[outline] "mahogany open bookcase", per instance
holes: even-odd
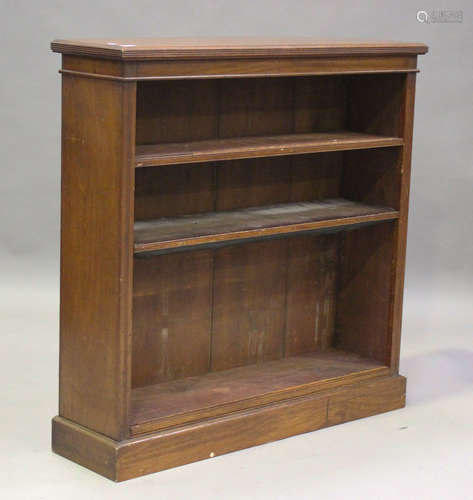
[[[405,405],[405,381],[398,369],[417,54],[428,51],[424,44],[389,42],[332,42],[309,39],[165,39],[53,41],[52,50],[62,53],[62,180],[60,392],[59,416],[53,419],[53,450],[105,476],[118,481],[397,408]]]

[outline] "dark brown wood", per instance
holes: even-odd
[[[388,56],[379,57],[369,56],[356,58],[352,57],[310,57],[283,59],[266,58],[262,59],[238,59],[199,61],[188,60],[176,61],[142,61],[126,65],[124,71],[127,76],[122,77],[104,76],[104,78],[114,78],[125,81],[141,81],[213,78],[257,77],[266,76],[274,77],[293,76],[347,74],[367,74],[402,73],[417,72],[416,65],[417,56]],[[93,77],[100,77],[97,75],[89,75]]]
[[[329,42],[311,39],[159,39],[135,41],[101,40],[53,42],[53,49],[63,53],[63,122],[61,280],[60,413],[53,421],[53,450],[114,480],[122,480],[269,441],[402,407],[405,403],[405,379],[398,374],[415,81],[418,54],[427,52],[425,45],[390,42]]]
[[[402,148],[386,148],[368,151],[348,151],[344,153],[344,161],[345,167],[341,178],[340,195],[348,199],[367,204],[388,206],[399,209],[401,179],[403,174],[402,169]]]
[[[52,450],[57,453],[112,480],[117,480],[117,451],[119,442],[84,427],[70,420],[58,416],[52,419]]]
[[[400,128],[400,112],[403,106],[404,96],[403,91],[406,75],[399,74],[387,75],[375,75],[351,76],[348,82],[350,98],[348,104],[348,121],[347,128],[366,133],[376,133],[382,135],[401,137],[403,132]]]
[[[340,152],[333,152],[331,153],[321,153],[313,155],[304,155],[291,157],[291,196],[290,201],[297,202],[302,201],[321,200],[342,197],[341,185],[344,168],[344,153]]]
[[[133,390],[132,395],[132,415],[131,420],[132,434],[141,434],[172,426],[254,407],[285,399],[288,392],[294,397],[342,385],[348,382],[388,374],[388,369],[380,363],[341,351],[327,351],[261,363],[215,372],[199,377],[194,377],[171,381],[164,384],[153,385]]]
[[[158,80],[176,80],[254,77],[270,76],[275,77],[287,76],[371,74],[386,74],[417,72],[417,55],[349,56],[343,56],[293,57],[280,59],[268,56],[260,58],[242,58],[199,60],[152,60],[128,62],[120,60],[106,60],[111,66],[104,66],[99,70],[82,62],[86,60],[95,60],[89,57],[81,57],[64,54],[62,74],[75,74],[79,76],[91,78],[108,79],[119,81],[135,81],[150,82]]]
[[[394,137],[387,137],[344,131],[337,132],[267,136],[263,137],[249,137],[179,143],[167,143],[155,145],[146,145],[137,147],[136,167],[178,164],[245,158],[252,158],[268,156],[276,156],[329,151],[338,151],[403,145],[402,139]]]
[[[294,83],[294,132],[303,134],[310,133],[320,133],[322,141],[337,139],[343,141],[381,139],[372,137],[353,135],[342,130],[346,125],[347,93],[347,78],[339,75],[334,76],[304,77],[293,79]],[[330,137],[330,133],[334,133],[334,137]]]
[[[195,165],[184,165],[164,167],[157,169],[137,169],[135,176],[135,219],[139,221],[194,213],[194,214],[212,211],[215,209],[215,180],[216,172],[213,164],[205,164],[205,166]]]
[[[387,355],[389,332],[389,314],[394,236],[394,223],[384,223],[344,234],[341,251],[339,274],[339,285],[336,312],[336,343],[337,347],[358,353],[364,356],[387,364]]]
[[[185,425],[177,429],[166,430],[120,442],[116,442],[59,417],[53,418],[53,450],[58,453],[80,464],[117,481],[121,481],[195,461],[211,458],[233,451],[307,432],[358,418],[369,416],[403,407],[405,403],[405,378],[401,376],[387,377],[383,376],[366,380],[347,383],[344,387],[333,388],[285,401],[275,402],[260,408],[234,413],[230,415]]]
[[[53,51],[68,54],[116,59],[136,60],[153,59],[217,59],[235,57],[256,57],[269,56],[279,58],[283,57],[339,55],[419,54],[427,53],[427,48],[424,44],[416,43],[373,41],[330,40],[311,37],[277,38],[261,37],[226,37],[202,38],[163,38],[94,39],[54,40],[51,45]]]
[[[217,80],[199,80],[190,82],[185,81],[159,82],[159,85],[146,83],[142,83],[137,86],[137,109],[136,140],[138,145],[145,144],[197,141],[214,138],[218,129],[218,101],[216,97],[219,86]]]
[[[286,332],[284,347],[286,356],[292,356],[313,351],[324,350],[333,345],[335,329],[336,289],[338,270],[339,239],[338,235],[322,235],[315,237],[291,238],[288,242],[287,277]]]
[[[212,334],[211,370],[222,370],[244,365],[278,359],[282,356],[282,346],[285,324],[285,279],[281,270],[284,266],[286,254],[286,241],[260,242],[247,245],[225,247],[217,250],[215,258],[213,321]]]
[[[406,76],[403,92],[403,105],[401,109],[400,127],[402,136],[406,142],[403,149],[401,171],[402,175],[401,180],[399,199],[400,220],[395,226],[395,233],[394,238],[395,246],[393,254],[392,293],[389,326],[391,334],[389,338],[388,353],[388,361],[392,374],[397,374],[399,369],[400,347],[404,282],[408,217],[411,168],[411,159],[414,113],[415,87],[416,80],[414,75]]]
[[[282,157],[245,160],[234,160],[220,163],[216,170],[215,211],[221,211],[271,205],[281,203],[290,203],[291,199],[291,162],[289,158]]]
[[[227,241],[241,240],[251,238],[290,234],[305,231],[331,228],[396,219],[398,215],[396,210],[386,207],[366,205],[342,199],[330,199],[324,201],[283,204],[252,208],[160,219],[135,223],[135,253],[148,252]]]
[[[59,410],[60,415],[117,440],[127,435],[130,372],[129,368],[131,320],[133,229],[133,213],[134,103],[135,84],[86,79],[66,75],[63,79],[62,135],[61,275],[60,348],[60,387]]]
[[[209,363],[212,277],[212,254],[209,250],[187,254],[173,254],[145,260],[135,260],[134,271],[133,328],[133,343],[132,386],[137,387],[180,378],[207,373]]]

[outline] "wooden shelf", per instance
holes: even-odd
[[[154,166],[224,160],[312,153],[397,146],[403,145],[403,139],[398,137],[389,137],[345,131],[326,133],[313,133],[235,138],[220,139],[178,143],[171,143],[136,146],[136,167]]]
[[[321,201],[292,203],[189,215],[136,222],[134,226],[135,245],[134,253],[153,252],[192,246],[294,233],[391,220],[398,218],[398,212],[392,208],[373,206],[338,198]]]
[[[131,433],[135,435],[185,423],[191,421],[286,399],[289,393],[291,398],[338,386],[344,383],[388,374],[388,368],[378,362],[364,358],[356,354],[334,350],[308,354],[206,374],[198,377],[190,377],[132,390],[131,415]]]

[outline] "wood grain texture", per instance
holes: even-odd
[[[387,354],[390,334],[389,327],[390,302],[394,237],[394,224],[389,222],[344,233],[340,260],[336,314],[336,344],[338,348],[355,352],[364,356],[387,364]]]
[[[205,140],[216,137],[218,122],[218,99],[216,98],[219,86],[217,80],[199,80],[190,82],[186,81],[161,82],[157,84],[143,83],[137,84],[137,97],[136,141],[137,145],[147,144]]]
[[[212,337],[211,370],[221,370],[254,363],[258,363],[281,358],[285,323],[285,280],[283,271],[286,255],[286,241],[260,242],[220,248],[215,250],[213,317]]]
[[[416,55],[388,55],[384,56],[327,56],[278,59],[270,57],[250,59],[252,58],[209,60],[177,60],[139,61],[131,63],[124,63],[124,72],[126,76],[118,77],[103,75],[102,78],[116,78],[127,81],[145,81],[187,79],[262,77],[304,76],[315,75],[319,76],[341,74],[347,75],[354,74],[373,74],[417,72]],[[98,77],[98,75],[87,74],[91,77]],[[75,72],[73,68],[69,71]]]
[[[347,89],[347,81],[346,77],[335,75],[337,76],[301,77],[293,79],[294,91],[294,120],[293,131],[296,133],[320,133],[335,132],[342,130],[346,127]]]
[[[65,76],[63,80],[62,125],[61,277],[60,336],[60,415],[117,440],[127,434],[131,318],[133,230],[133,213],[134,103],[135,85]]]
[[[342,199],[330,199],[321,201],[291,203],[207,213],[203,214],[164,218],[135,223],[135,254],[212,243],[278,235],[286,235],[304,231],[347,226],[396,219],[398,215],[396,211],[388,207],[371,206]]]
[[[168,38],[162,38],[92,39],[54,40],[51,44],[52,51],[68,54],[73,54],[115,59],[137,60],[152,59],[195,59],[272,56],[277,58],[298,56],[351,55],[410,54],[421,54],[427,52],[427,47],[423,44],[417,43],[374,41],[329,40],[311,37],[278,38],[260,37],[169,38]]]
[[[332,152],[330,153],[322,153],[311,155],[303,155],[291,157],[291,196],[290,201],[295,202],[317,200],[321,200],[341,197],[341,188],[344,160],[344,155],[340,152]]]
[[[119,442],[95,432],[74,422],[59,416],[52,419],[52,451],[87,468],[92,470],[111,480],[117,480],[116,468],[117,464],[117,454]]]
[[[251,137],[242,137],[201,141],[168,143],[138,146],[136,152],[136,166],[140,167],[226,160],[232,159],[253,158],[269,156],[271,157],[306,153],[387,147],[403,145],[402,138],[381,136],[347,131],[335,131],[329,133],[325,132]],[[322,125],[330,126],[327,122]],[[318,127],[322,126],[319,122]]]
[[[248,160],[222,162],[216,170],[216,182],[215,211],[221,211],[271,205],[281,203],[287,203],[291,201],[291,159],[277,157]]]
[[[264,405],[272,402],[297,397],[325,389],[344,385],[348,382],[386,375],[389,369],[377,362],[362,358],[355,354],[330,350],[330,351],[308,354],[211,373],[200,377],[191,377],[162,384],[135,389],[132,393],[132,407],[131,430],[132,434],[148,433],[162,428],[173,427],[186,423]]]
[[[339,248],[339,235],[321,235],[316,237],[310,236],[288,239],[286,315],[285,356],[292,356],[303,353],[324,350],[333,345],[335,326],[336,292]]]
[[[144,260],[135,259],[134,266],[133,333],[133,343],[132,386],[137,387],[174,379],[204,374],[208,371],[210,344],[212,276],[213,254],[206,250],[189,254],[179,254],[165,255]]]
[[[103,437],[57,416],[53,421],[54,451],[115,481],[120,481],[200,460],[217,456],[237,450],[311,431],[357,418],[364,417],[403,407],[405,403],[405,378],[400,376],[381,377],[350,383],[343,388],[333,388],[291,400],[273,403],[264,407],[235,413],[230,415],[186,425],[176,429],[166,430],[145,436],[141,436],[118,443],[111,440],[104,441]],[[95,446],[99,447],[98,453],[93,452]],[[111,463],[103,465],[104,458]]]
[[[215,184],[216,168],[212,163],[204,166],[184,165],[146,169],[137,169],[135,175],[135,221],[150,220],[158,218],[213,211],[215,208],[216,188]]]
[[[181,60],[146,60],[142,61],[100,60],[110,62],[110,66],[102,65],[100,71],[94,70],[94,66],[83,62],[89,60],[93,61],[98,59],[87,56],[77,56],[64,54],[62,74],[73,74],[84,77],[120,81],[135,81],[150,82],[154,81],[229,78],[254,77],[270,76],[275,77],[287,76],[334,75],[349,75],[386,74],[418,72],[417,65],[417,55],[347,56],[323,56],[280,58],[276,58],[268,56],[256,58],[235,58],[200,60],[185,59]]]
[[[273,78],[251,79],[245,79],[231,79],[222,81],[220,87],[219,124],[219,138],[224,138],[283,134],[292,132],[293,86],[291,78]]]
[[[382,135],[399,137],[402,133],[400,129],[400,112],[403,106],[404,95],[403,91],[406,74],[387,74],[385,75],[367,75],[351,76],[348,81],[349,99],[347,103],[347,116],[348,120],[346,125],[348,129],[366,133],[376,133]]]
[[[399,209],[402,170],[402,148],[387,148],[378,150],[364,151],[348,151],[343,153],[345,166],[341,180],[340,195],[351,200],[368,204],[388,206]]]
[[[325,41],[308,39],[224,39],[81,40],[53,42],[53,49],[63,53],[63,119],[61,277],[60,416],[53,420],[53,450],[114,480],[122,480],[250,446],[401,407],[405,404],[405,379],[398,375],[415,81],[418,54],[428,51],[424,44]]]
[[[400,124],[401,134],[405,141],[405,145],[402,152],[402,161],[399,200],[400,220],[395,226],[395,246],[393,254],[392,297],[389,322],[390,328],[390,334],[388,350],[389,364],[393,374],[397,374],[399,369],[401,331],[405,268],[407,234],[411,167],[415,90],[415,76],[406,76],[403,92],[403,103],[400,113]]]

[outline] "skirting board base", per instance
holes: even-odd
[[[397,375],[372,379],[248,410],[233,413],[222,417],[201,421],[119,442],[97,433],[59,416],[52,419],[52,445],[53,451],[114,481],[121,481],[265,443],[353,420],[404,407],[406,382],[404,377]]]

